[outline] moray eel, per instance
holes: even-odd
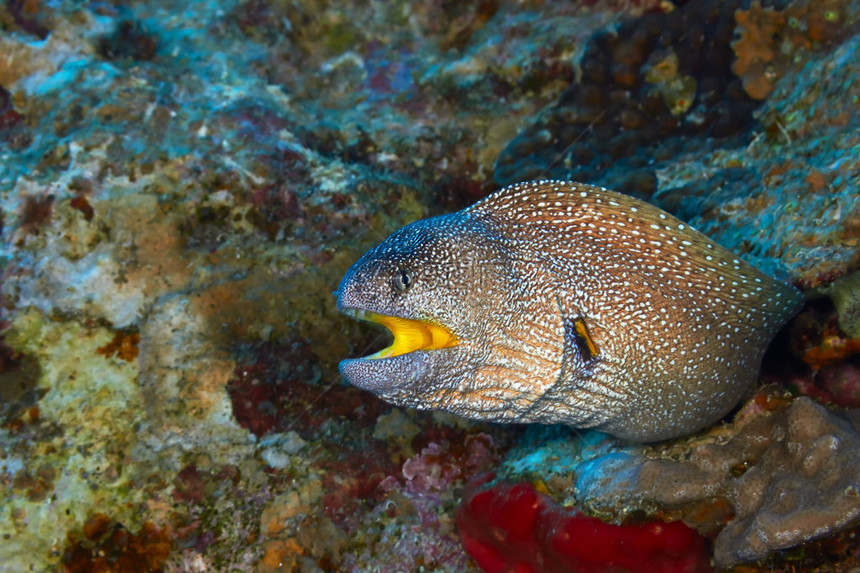
[[[601,188],[572,182],[544,181],[512,185],[459,212],[415,222],[393,233],[351,267],[338,287],[338,308],[346,314],[386,326],[395,336],[391,346],[367,357],[341,361],[340,372],[347,381],[396,405],[450,412],[468,418],[497,422],[560,423],[579,428],[595,428],[622,438],[646,442],[685,435],[715,423],[737,404],[757,378],[764,350],[779,328],[797,312],[803,298],[794,286],[770,278],[680,220],[647,203]]]

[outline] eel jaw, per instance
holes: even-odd
[[[379,314],[374,312],[355,308],[343,308],[342,312],[357,319],[371,322],[385,326],[392,334],[394,338],[393,342],[390,346],[359,360],[375,360],[395,357],[417,351],[427,351],[453,347],[459,343],[459,339],[445,327],[434,323],[419,320]]]

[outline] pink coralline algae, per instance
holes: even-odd
[[[559,506],[548,497],[537,492],[531,485],[499,483],[490,487],[484,487],[489,477],[485,476],[468,485],[457,514],[457,522],[464,548],[485,572],[550,573],[561,572],[594,573],[625,572],[703,573],[711,571],[707,540],[681,522],[612,525]]]
[[[405,461],[402,468],[402,475],[409,481],[409,490],[418,491],[446,490],[454,482],[476,472],[492,467],[495,456],[494,451],[496,447],[490,435],[482,434],[466,436],[462,451],[452,451],[452,445],[446,441],[441,443],[431,442],[417,455]]]

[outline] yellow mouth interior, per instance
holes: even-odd
[[[419,350],[434,350],[456,346],[459,341],[453,334],[444,327],[431,323],[411,319],[382,315],[370,312],[364,312],[362,318],[382,325],[389,329],[394,337],[393,343],[388,347],[366,358],[375,359],[392,357]]]

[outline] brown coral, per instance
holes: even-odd
[[[860,474],[860,435],[857,409],[847,415],[852,422],[827,410],[806,397],[795,399],[787,409],[744,421],[744,416],[738,415],[736,435],[725,443],[705,443],[696,447],[681,460],[648,459],[635,456],[611,458],[596,478],[578,482],[576,495],[595,511],[612,513],[619,506],[652,510],[656,507],[679,516],[703,530],[711,530],[726,518],[732,518],[716,537],[714,559],[718,567],[730,567],[743,562],[760,560],[775,552],[835,533],[860,519],[860,496],[857,479]]]
[[[775,417],[773,429],[767,438],[772,441],[758,463],[736,480],[731,490],[736,516],[718,536],[715,546],[715,559],[718,563],[727,564],[760,559],[776,550],[794,546],[839,530],[860,517],[860,492],[857,477],[860,473],[860,433],[848,421],[836,417],[808,398],[800,398],[783,414]]]
[[[732,71],[742,80],[744,89],[754,99],[764,99],[773,91],[775,82],[782,74],[781,66],[776,62],[778,54],[778,44],[786,22],[786,15],[771,8],[763,8],[758,1],[752,3],[748,10],[737,9],[735,17],[740,34],[740,38],[731,44],[737,58],[732,65]]]
[[[129,531],[122,524],[101,513],[97,513],[90,516],[82,528],[82,535],[69,534],[68,543],[63,555],[63,570],[68,573],[100,571],[110,571],[116,573],[138,573],[161,570],[172,548],[172,543],[169,529],[160,527],[150,522],[144,523],[136,534]]]
[[[140,334],[137,332],[126,332],[118,331],[109,343],[97,349],[97,352],[107,358],[115,356],[129,363],[138,357],[139,352],[138,345],[140,341]]]
[[[753,2],[748,10],[736,9],[735,16],[739,38],[731,44],[736,57],[731,70],[743,81],[743,88],[750,97],[759,100],[767,98],[773,90],[777,81],[781,78],[798,50],[830,44],[842,36],[844,24],[842,0],[796,0],[781,11],[762,7],[760,1]]]
[[[597,183],[647,200],[657,188],[656,172],[677,149],[690,148],[707,138],[721,138],[736,135],[749,125],[758,102],[750,98],[731,69],[735,9],[742,5],[741,0],[687,2],[668,13],[650,13],[638,18],[625,18],[608,28],[595,32],[585,45],[579,66],[581,72],[555,104],[544,109],[530,126],[521,131],[498,156],[493,177],[499,185],[538,178],[555,178]]]

